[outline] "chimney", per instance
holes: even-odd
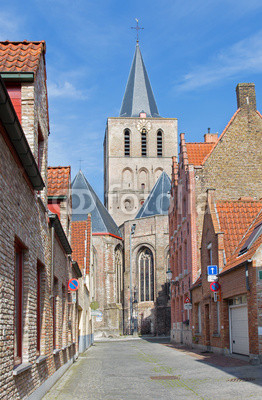
[[[257,111],[256,110],[256,101],[255,84],[253,83],[239,83],[236,88],[237,102],[237,107],[240,108]]]
[[[204,142],[207,143],[216,143],[218,139],[218,133],[210,133],[210,128],[208,128],[208,133],[204,135]]]

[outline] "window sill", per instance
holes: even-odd
[[[214,333],[212,336],[216,338],[220,338],[220,334],[218,333]]]
[[[43,356],[39,356],[36,360],[36,364],[38,365],[42,363],[46,360],[47,360],[48,356],[46,355],[41,355]]]
[[[23,363],[13,368],[13,375],[16,376],[22,373],[27,370],[31,369],[32,368],[32,364],[30,363]]]
[[[54,349],[53,351],[53,355],[56,355],[62,351],[62,349]]]

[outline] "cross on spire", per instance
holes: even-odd
[[[131,29],[135,29],[137,32],[137,43],[139,43],[139,30],[143,30],[144,28],[143,27],[139,27],[138,23],[138,19],[137,18],[135,19],[137,24],[136,27],[131,27]]]
[[[81,167],[82,161],[85,161],[81,159],[79,160],[78,160],[80,164],[79,167],[80,165],[80,169],[81,171]]]

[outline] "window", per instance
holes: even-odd
[[[15,318],[14,341],[14,359],[15,365],[22,363],[22,348],[23,326],[23,266],[24,260],[23,253],[23,249],[16,244],[15,253]]]
[[[124,135],[124,152],[125,156],[129,157],[130,155],[130,134],[129,130],[125,130]]]
[[[202,304],[198,303],[198,309],[197,307],[198,313],[198,333],[200,334],[202,333],[201,318],[201,305]]]
[[[122,298],[122,285],[123,287],[122,280],[122,253],[120,248],[117,248],[115,252],[115,262],[116,280],[116,301],[117,303],[121,303]]]
[[[159,131],[157,133],[157,155],[158,157],[162,157],[163,153],[163,144],[162,133],[163,132]]]
[[[146,135],[147,133],[145,128],[143,128],[141,134],[141,155],[144,157],[148,156],[147,155],[147,139]]]
[[[212,243],[209,243],[207,247],[208,255],[208,265],[212,265]]]
[[[146,301],[154,301],[154,270],[153,255],[150,249],[146,248],[143,248],[139,256],[139,273],[140,281],[139,279],[140,287],[140,291],[139,295],[140,299],[141,302]]]
[[[44,150],[44,138],[42,133],[40,127],[38,127],[38,168],[41,174],[43,158]]]

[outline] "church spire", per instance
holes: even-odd
[[[147,117],[160,117],[155,100],[154,96],[147,73],[142,57],[138,42],[137,41],[135,53],[130,72],[124,96],[122,104],[120,113],[120,117],[139,117],[139,114],[142,112],[146,113]]]

